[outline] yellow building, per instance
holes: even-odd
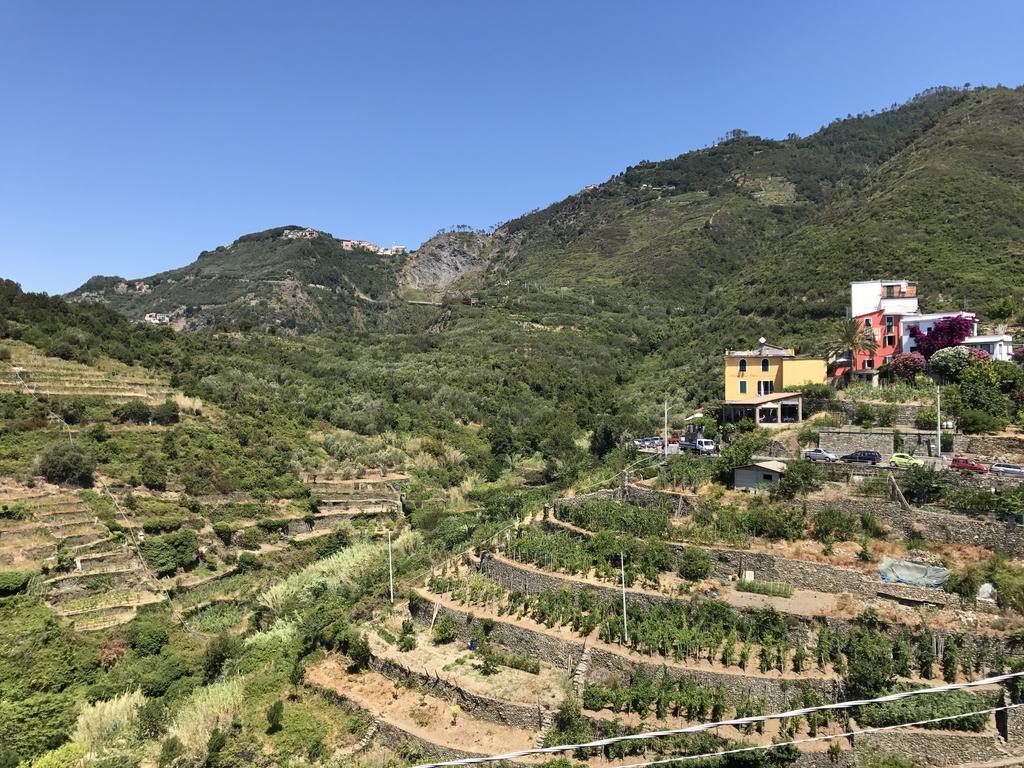
[[[801,392],[787,392],[786,389],[811,384],[822,384],[827,382],[827,365],[825,359],[797,356],[794,349],[771,346],[762,336],[759,349],[745,351],[725,350],[725,385],[722,418],[727,424],[749,418],[760,426],[769,427],[786,426],[803,421]]]

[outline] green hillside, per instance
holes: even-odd
[[[209,326],[268,329],[303,332],[339,325],[356,328],[377,327],[386,315],[395,323],[396,260],[362,249],[347,250],[332,236],[289,225],[243,236],[230,245],[201,253],[196,261],[188,266],[143,278],[94,277],[67,297],[75,301],[101,301],[136,321],[149,312],[169,314],[176,327],[192,330]]]
[[[893,473],[917,511],[894,523],[888,473],[853,483],[841,468],[798,461],[797,435],[729,427],[717,458],[640,454],[628,439],[660,429],[664,399],[674,420],[720,396],[722,349],[750,345],[761,335],[811,351],[827,345],[844,315],[850,279],[900,276],[919,281],[926,310],[966,305],[1004,323],[1024,321],[1024,91],[938,89],[879,114],[839,120],[811,136],[774,141],[736,134],[712,148],[630,168],[608,181],[488,232],[443,232],[407,258],[345,248],[331,235],[289,226],[245,236],[179,269],[136,280],[97,276],[66,298],[29,293],[0,279],[0,766],[213,767],[413,765],[435,754],[405,740],[380,747],[388,733],[426,733],[461,755],[505,725],[436,697],[430,684],[472,676],[474,689],[551,716],[515,738],[556,744],[666,721],[668,690],[644,673],[587,680],[584,650],[568,666],[544,645],[504,649],[502,624],[607,648],[605,656],[731,677],[746,698],[729,701],[709,684],[677,687],[675,724],[807,706],[819,702],[1020,669],[1024,576],[1015,551],[988,549],[1000,531],[989,519],[1017,519],[1024,507],[1024,485],[996,494],[983,481],[922,467]],[[981,418],[996,453],[1022,446],[1024,373],[1012,363],[964,361],[959,381],[943,388],[944,416]],[[950,582],[933,600],[900,585],[845,592],[858,570],[870,586],[881,554],[950,567]],[[723,481],[776,438],[790,440],[792,468],[770,496],[727,493]],[[802,564],[799,584],[743,579],[724,578],[738,549]],[[555,499],[618,487],[625,472],[670,495],[650,507],[596,499],[553,512]],[[618,603],[591,590],[600,579],[617,590],[619,577],[632,591],[628,640],[619,638]],[[742,763],[767,768],[794,765],[798,752],[770,752]],[[852,420],[864,426],[897,409],[861,402]],[[538,591],[514,573],[527,567],[566,586]],[[973,610],[983,583],[995,584],[998,606]],[[988,715],[956,726],[966,733],[995,734]],[[895,711],[857,712],[861,725],[890,723]],[[798,719],[744,741],[796,735]],[[510,568],[505,583],[481,568],[487,557]],[[429,606],[441,598],[466,609],[462,620]],[[630,690],[628,707],[612,704],[614,718],[588,718]],[[583,668],[583,701],[562,694]],[[139,322],[150,311],[171,315],[171,328]],[[968,696],[946,715],[988,708]],[[807,727],[844,732],[848,723],[807,720]],[[813,568],[841,567],[834,587]],[[908,722],[937,716],[924,708],[905,711]],[[680,756],[680,741],[650,754]],[[855,766],[844,746],[835,765]]]

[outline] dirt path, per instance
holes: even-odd
[[[475,719],[454,709],[452,703],[404,687],[378,673],[370,671],[353,674],[348,673],[343,662],[336,656],[331,656],[306,671],[306,679],[311,683],[324,689],[335,691],[344,698],[403,730],[428,742],[471,753],[498,754],[532,747],[536,736],[534,732]]]
[[[427,631],[416,632],[417,646],[412,651],[400,652],[372,632],[369,636],[372,653],[379,658],[392,660],[403,668],[432,677],[436,676],[464,690],[489,698],[530,706],[542,705],[557,708],[562,698],[561,693],[568,682],[568,675],[543,663],[538,675],[502,666],[497,674],[485,675],[480,671],[478,657],[467,649],[462,642],[434,646]]]

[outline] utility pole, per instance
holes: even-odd
[[[626,590],[624,572],[624,558],[623,553],[620,552],[620,567],[622,590],[623,627],[624,631],[624,644],[629,645],[628,626],[626,608]]]
[[[392,545],[391,532],[389,529],[388,534],[388,554],[389,576],[389,583],[390,601],[393,606],[394,603],[394,588],[393,575],[392,552]]]
[[[941,408],[941,389],[939,383],[936,386],[936,412],[937,416],[936,427],[937,449],[937,454],[941,465],[942,455],[942,431]]]
[[[663,454],[667,457],[669,440],[668,429],[668,404],[667,399],[664,402],[664,420],[663,443]]]

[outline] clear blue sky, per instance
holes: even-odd
[[[711,143],[731,127],[770,137],[812,132],[833,118],[890,105],[934,84],[1018,84],[1024,80],[1024,5],[1020,2],[654,2],[526,0],[499,2],[262,2],[258,0],[146,2],[6,0],[0,6],[0,275],[52,294],[72,289],[94,273],[139,277],[190,262],[201,251],[260,229],[294,222],[341,235],[415,247],[439,228],[456,224],[487,226],[557,200],[643,159],[662,159]]]

